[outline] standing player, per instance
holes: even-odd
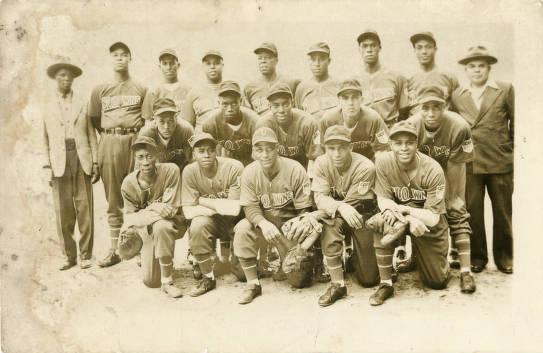
[[[316,205],[319,210],[324,210],[328,216],[335,219],[334,225],[323,224],[323,232],[321,238],[321,245],[327,267],[331,277],[331,284],[324,295],[319,298],[319,305],[328,306],[347,294],[344,278],[342,256],[345,237],[347,233],[351,234],[355,246],[354,259],[356,276],[362,286],[369,287],[374,286],[379,283],[379,275],[373,242],[373,232],[365,227],[364,219],[374,214],[377,208],[375,196],[372,190],[375,179],[375,169],[373,163],[364,156],[352,152],[351,138],[349,129],[341,125],[334,125],[326,130],[323,141],[326,153],[315,160],[312,188]]]
[[[194,162],[187,166],[183,172],[182,179],[182,201],[183,211],[187,219],[191,220],[189,228],[189,243],[191,251],[196,260],[203,275],[202,279],[191,292],[190,296],[199,296],[215,288],[216,284],[213,271],[213,260],[211,256],[214,252],[216,239],[220,238],[222,243],[227,243],[226,247],[221,246],[221,249],[229,249],[230,240],[233,235],[233,228],[238,218],[241,207],[239,202],[240,194],[240,182],[243,165],[238,161],[229,158],[217,157],[216,152],[217,141],[210,135],[206,133],[200,133],[193,136],[191,143],[193,151]],[[223,261],[228,261],[229,254],[223,254]],[[233,269],[236,276],[240,277],[240,272]]]
[[[449,279],[449,268],[447,257],[449,243],[447,234],[448,226],[446,218],[445,196],[446,188],[445,176],[439,164],[430,157],[417,151],[417,129],[411,122],[401,121],[394,125],[390,131],[391,151],[380,155],[375,164],[376,174],[375,192],[384,220],[391,226],[397,220],[408,221],[417,266],[423,283],[433,289],[445,289]],[[382,246],[381,236],[376,233],[374,242],[381,281],[379,288],[370,298],[370,305],[380,305],[395,293],[392,284],[393,260],[394,246]]]
[[[235,82],[231,81],[226,81],[221,84],[218,92],[219,102],[219,110],[214,111],[208,119],[203,124],[202,131],[209,134],[218,141],[221,156],[233,158],[241,162],[245,166],[253,161],[252,154],[251,138],[254,132],[256,123],[258,119],[258,115],[249,109],[241,106],[241,93],[239,85]]]
[[[98,148],[98,163],[105,190],[105,194],[108,205],[107,212],[111,243],[109,254],[97,264],[103,268],[114,265],[122,261],[116,252],[120,228],[123,223],[123,199],[121,193],[121,184],[124,178],[133,170],[134,160],[131,146],[144,122],[141,111],[141,106],[147,89],[142,85],[136,82],[130,77],[128,68],[131,60],[131,52],[127,45],[121,42],[116,42],[108,48],[113,62],[114,74],[114,81],[102,84],[94,88],[91,95],[89,106],[89,115],[93,122],[95,127],[101,131],[101,137]]]
[[[283,224],[288,220],[308,210],[312,207],[310,184],[309,179],[303,167],[298,163],[289,159],[279,156],[279,146],[277,137],[272,129],[263,126],[255,131],[252,141],[255,161],[246,167],[242,174],[241,181],[241,204],[244,208],[245,218],[235,226],[234,251],[239,260],[247,280],[247,285],[243,292],[239,304],[247,304],[263,292],[257,274],[257,256],[258,248],[257,239],[263,237],[267,242],[276,245],[282,256],[297,243],[292,240],[288,240],[280,231]]]
[[[379,113],[389,128],[397,121],[407,117],[408,109],[408,100],[406,79],[401,75],[382,66],[379,60],[379,56],[381,49],[381,41],[379,35],[374,30],[366,30],[357,37],[360,52],[364,63],[364,69],[363,73],[359,78],[362,87],[364,103]]]
[[[204,54],[202,61],[205,72],[207,83],[193,87],[189,92],[186,97],[185,103],[181,112],[181,117],[190,123],[194,128],[196,132],[201,132],[201,127],[203,123],[214,109],[218,108],[218,102],[217,95],[222,79],[222,73],[224,66],[223,56],[219,51],[211,50]]]
[[[338,105],[337,94],[339,82],[330,76],[328,71],[328,67],[331,61],[330,54],[330,48],[325,42],[318,42],[310,47],[307,53],[309,60],[309,65],[313,76],[309,79],[301,82],[296,89],[295,94],[295,106],[300,109],[305,111],[310,114],[318,121],[326,111],[330,110]]]
[[[149,120],[153,119],[153,106],[156,99],[161,98],[169,98],[174,101],[177,112],[179,112],[184,103],[189,87],[178,81],[178,71],[180,66],[176,52],[172,49],[165,49],[159,53],[159,68],[162,73],[164,82],[154,88],[148,90],[143,102],[142,111],[142,115],[144,119]]]
[[[422,87],[426,85],[437,85],[443,90],[448,109],[451,94],[458,86],[458,79],[452,74],[439,70],[435,62],[435,57],[437,50],[436,41],[434,35],[430,32],[421,32],[413,35],[409,38],[414,49],[415,54],[420,66],[420,71],[412,76],[408,80],[408,91],[410,115],[412,115],[418,111],[417,98],[417,94]]]
[[[283,82],[287,84],[293,94],[296,90],[299,80],[289,78],[278,74],[276,68],[278,61],[278,52],[276,46],[272,43],[268,42],[264,42],[253,51],[257,56],[258,68],[262,77],[248,83],[244,89],[244,96],[245,104],[260,115],[266,114],[269,110],[269,103],[267,99],[270,89],[276,82]]]
[[[461,291],[465,293],[473,293],[476,289],[475,282],[471,272],[470,244],[471,228],[469,224],[469,215],[465,206],[466,163],[471,162],[473,158],[473,145],[469,126],[463,118],[454,112],[446,111],[446,97],[441,87],[436,85],[422,86],[418,94],[419,112],[407,119],[418,128],[418,150],[431,157],[439,163],[445,173],[447,184],[446,199],[447,219],[450,231],[451,241],[458,253],[460,268]]]

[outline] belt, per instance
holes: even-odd
[[[120,128],[116,127],[118,128],[105,129],[102,131],[106,134],[115,135],[126,135],[139,132],[140,128]]]
[[[76,146],[75,139],[66,139],[65,142],[66,149],[67,151],[72,150],[76,150]]]

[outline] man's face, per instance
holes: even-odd
[[[328,74],[328,67],[331,60],[329,56],[325,53],[316,52],[309,55],[309,61],[310,69],[313,75],[318,78],[324,76]]]
[[[155,168],[157,160],[156,157],[156,152],[150,146],[145,148],[141,148],[135,151],[134,155],[135,155],[136,164],[138,164],[140,169],[141,173],[148,175],[150,175],[155,172]]]
[[[275,163],[278,157],[278,145],[274,143],[266,142],[257,142],[253,147],[253,158],[259,162],[264,169],[268,169],[272,167]]]
[[[216,159],[217,152],[216,151],[216,147],[213,143],[205,141],[196,145],[193,150],[193,157],[197,162],[201,168],[206,169],[212,167]]]
[[[57,83],[59,90],[66,92],[70,90],[74,79],[74,77],[73,73],[69,70],[64,68],[58,70],[55,75],[55,79]]]
[[[339,104],[342,111],[346,116],[351,117],[358,115],[361,109],[362,103],[362,96],[359,91],[348,90],[339,95]]]
[[[221,81],[222,77],[223,66],[224,68],[223,60],[216,56],[208,55],[203,62],[205,73],[207,78],[212,81]]]
[[[287,95],[279,95],[271,97],[273,98],[270,101],[270,108],[273,115],[277,120],[279,124],[283,125],[287,124],[291,121],[292,117],[292,98]]]
[[[112,59],[114,70],[115,72],[119,72],[128,71],[128,66],[131,60],[131,55],[126,50],[122,48],[118,48],[111,52],[110,55]]]
[[[349,160],[350,154],[352,150],[351,144],[347,142],[338,140],[336,141],[333,140],[326,143],[325,146],[325,152],[329,159],[336,168],[343,168]]]
[[[177,72],[180,66],[180,65],[176,58],[170,55],[163,55],[160,59],[159,63],[159,67],[165,79],[172,79],[177,78]]]
[[[402,164],[408,164],[412,162],[415,156],[417,149],[417,139],[412,135],[408,133],[399,133],[390,138],[390,146],[398,162]]]
[[[445,108],[445,104],[440,102],[435,101],[426,102],[421,104],[421,113],[423,117],[425,125],[428,130],[433,131],[437,130],[440,126]]]
[[[435,58],[435,54],[437,49],[435,45],[431,40],[421,39],[416,42],[414,46],[414,50],[416,57],[420,64],[429,64],[433,63]]]
[[[274,73],[275,73],[277,64],[279,59],[270,52],[266,51],[258,51],[257,56],[257,58],[258,68],[262,75],[270,75]]]
[[[176,128],[176,124],[175,113],[171,112],[165,112],[155,117],[155,122],[159,132],[162,137],[169,139],[172,135]]]
[[[241,99],[239,95],[235,94],[226,94],[226,92],[223,96],[219,96],[219,105],[221,109],[223,115],[226,121],[230,123],[235,118],[239,116],[240,112],[240,107]]]
[[[467,63],[465,67],[465,70],[467,74],[468,78],[472,84],[478,85],[483,85],[487,82],[491,68],[489,64],[486,60],[474,60]]]
[[[368,38],[359,43],[359,49],[362,56],[363,61],[368,64],[373,64],[379,61],[379,55],[381,48],[380,44],[376,39],[372,38]]]

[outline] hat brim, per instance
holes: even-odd
[[[351,91],[353,91],[359,93],[361,95],[363,94],[362,90],[357,88],[351,87],[347,88],[345,88],[338,91],[337,94],[338,97],[346,92]]]
[[[432,96],[427,96],[429,97],[422,98],[418,100],[417,101],[418,104],[421,104],[429,102],[437,102],[445,104],[447,102],[443,99],[438,97]]]
[[[434,46],[438,45],[437,44],[434,38],[427,34],[417,33],[419,34],[414,34],[414,35],[410,37],[410,42],[412,43],[413,47],[417,41],[418,42],[420,40],[428,40],[434,43]]]
[[[144,142],[140,142],[132,144],[131,149],[133,151],[135,151],[141,148],[149,148],[153,150],[153,151],[157,151],[157,146],[150,143]]]
[[[256,48],[253,52],[255,53],[253,54],[257,54],[262,51],[265,51],[272,54],[272,55],[277,56],[277,52],[269,48],[259,47],[260,48]]]
[[[283,91],[278,91],[280,92],[275,92],[268,95],[267,98],[268,101],[272,100],[274,97],[284,95],[282,96],[287,96],[291,98],[292,100],[293,96],[291,92]]]
[[[366,39],[376,39],[381,45],[381,41],[380,38],[377,34],[369,32],[367,32],[360,34],[357,38],[357,40],[358,44],[359,44]]]
[[[327,139],[324,140],[324,144],[325,144],[329,143],[333,141],[338,141],[346,143],[350,143],[353,142],[349,138],[341,136],[332,136]]]
[[[110,53],[114,51],[119,48],[121,48],[123,49],[130,54],[131,54],[130,48],[124,43],[120,42],[116,42],[109,47],[109,51]]]
[[[166,112],[171,112],[172,114],[176,114],[177,112],[177,110],[175,108],[171,107],[164,107],[166,108],[161,108],[155,111],[154,114],[155,116],[160,115]]]
[[[257,143],[264,142],[269,143],[278,144],[278,141],[272,137],[261,137],[263,138],[259,138],[251,142],[254,147]]]
[[[208,54],[207,54],[203,56],[201,61],[203,62],[209,57],[215,57],[221,59],[219,60],[224,60],[222,56],[218,54],[212,53]]]
[[[487,61],[490,65],[494,64],[498,62],[497,58],[491,55],[473,55],[464,58],[458,61],[459,64],[464,65],[465,65],[472,61],[477,60],[483,60]]]
[[[395,131],[389,135],[389,139],[391,139],[396,135],[403,133],[411,135],[418,139],[418,135],[412,131],[411,131],[407,129],[403,129]]]
[[[219,143],[214,139],[205,137],[207,138],[204,138],[197,140],[192,143],[191,148],[194,148],[206,142],[210,143],[214,146],[215,146]]]
[[[164,56],[170,56],[174,58],[178,61],[179,61],[178,57],[174,54],[170,53],[164,53],[160,55],[159,56],[158,60],[160,61]]]
[[[217,93],[218,96],[221,96],[229,94],[234,94],[238,96],[241,96],[241,92],[237,90],[233,89],[226,89]]]
[[[308,55],[319,53],[324,53],[322,54],[330,55],[330,52],[325,49],[312,49],[308,51],[307,54]]]
[[[54,78],[59,69],[67,69],[73,73],[74,77],[74,78],[79,77],[82,73],[82,69],[74,65],[67,63],[57,63],[52,65],[47,68],[47,74],[50,78]]]

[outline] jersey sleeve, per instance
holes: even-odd
[[[138,134],[140,136],[144,136],[149,137],[154,139],[155,137],[155,135],[153,131],[155,127],[154,122],[150,123],[152,124],[147,124],[143,127],[141,129]]]
[[[364,200],[373,199],[374,195],[373,190],[375,182],[375,176],[376,174],[374,165],[370,162],[367,163],[356,170],[353,178],[352,183],[347,193],[344,201],[350,204],[355,204],[359,200]]]
[[[315,161],[313,173],[313,178],[311,182],[311,189],[313,192],[315,203],[319,210],[324,210],[331,218],[336,214],[337,210],[341,204],[341,202],[333,199],[330,194],[331,192],[330,180],[325,171],[325,164],[321,156]]]
[[[446,185],[444,173],[440,166],[436,163],[432,166],[431,166],[428,172],[426,185],[423,185],[427,191],[426,200],[423,208],[431,211],[436,214],[442,214],[446,213],[445,199],[446,189]]]
[[[473,150],[474,150],[470,127],[466,124],[462,124],[464,125],[452,139],[449,161],[456,163],[465,163],[469,162],[473,160]]]
[[[92,91],[88,107],[88,113],[91,118],[97,118],[101,117],[102,113],[101,89],[102,88],[98,87],[97,87],[92,90]]]
[[[233,200],[239,200],[241,192],[241,176],[243,169],[242,163],[234,163],[230,170],[229,180],[228,199]]]
[[[142,105],[142,117],[146,120],[150,120],[152,119],[154,114],[153,111],[153,106],[155,99],[156,95],[153,89],[149,89],[145,95]]]
[[[374,152],[381,151],[385,151],[389,150],[389,132],[384,120],[380,118],[379,114],[375,111],[376,117],[372,126],[372,133],[373,139],[372,144],[372,148]]]
[[[262,127],[268,127],[275,131],[274,125],[271,119],[273,117],[272,116],[271,112],[265,114],[257,120],[255,128],[255,130]]]
[[[304,121],[301,126],[301,130],[304,147],[306,154],[307,158],[311,160],[315,159],[319,153],[319,150],[321,142],[321,136],[320,131],[317,127],[317,124],[314,119],[310,116],[305,116]]]
[[[375,163],[375,186],[374,190],[377,195],[381,197],[393,200],[394,195],[393,190],[391,186],[387,177],[387,173],[393,173],[392,168],[389,167],[389,163],[387,163],[388,158],[384,157],[377,157]]]
[[[130,179],[126,177],[121,186],[121,194],[123,198],[124,204],[123,209],[123,213],[126,214],[134,213],[139,211],[139,207],[135,193],[135,190],[130,183]]]
[[[181,188],[181,206],[194,206],[198,205],[198,201],[200,194],[197,188],[197,182],[194,171],[195,168],[191,168],[188,166],[183,169]]]
[[[398,105],[398,109],[402,109],[410,107],[409,106],[409,101],[408,88],[407,79],[402,75],[398,75],[397,80],[397,87]]]
[[[182,106],[181,113],[181,118],[188,122],[190,125],[194,127],[196,122],[196,113],[195,113],[193,105],[194,101],[194,94],[193,90],[190,90],[187,94],[186,98]]]
[[[251,90],[249,86],[245,86],[243,90],[242,101],[243,106],[244,106],[254,111],[254,107],[252,106],[250,98],[251,98]]]
[[[182,205],[181,194],[181,178],[179,168],[171,164],[167,165],[172,167],[167,169],[167,174],[165,180],[164,190],[162,198],[162,202],[167,203],[173,207],[179,207]]]
[[[311,186],[309,178],[304,168],[297,163],[291,175],[291,184],[294,188],[294,192],[293,201],[295,209],[303,209],[308,208],[314,206],[311,197]]]
[[[260,206],[259,200],[256,191],[255,186],[255,182],[256,176],[255,176],[252,168],[246,168],[241,174],[240,197],[240,204],[243,206]]]

